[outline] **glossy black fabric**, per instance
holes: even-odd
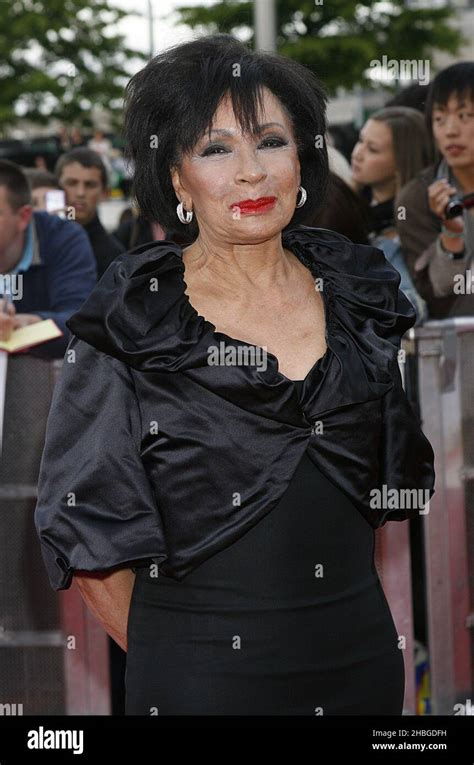
[[[355,245],[334,232],[300,226],[283,233],[283,243],[320,279],[326,312],[326,352],[305,377],[299,397],[294,382],[279,372],[277,359],[270,352],[266,369],[247,363],[213,366],[208,363],[209,347],[221,343],[236,351],[249,344],[221,333],[194,309],[186,295],[180,246],[164,241],[116,257],[79,311],[66,322],[72,334],[52,403],[40,471],[35,519],[52,588],[69,588],[74,570],[100,571],[144,559],[154,559],[163,574],[180,582],[198,566],[239,539],[276,508],[304,453],[348,498],[374,529],[389,520],[404,520],[419,511],[372,505],[372,490],[383,488],[427,490],[432,495],[434,483],[433,452],[403,392],[397,358],[400,336],[415,323],[414,309],[399,289],[400,276],[377,248]]]
[[[278,506],[242,537],[198,566],[182,582],[156,573],[156,567],[137,569],[129,616],[125,713],[131,715],[325,715],[402,714],[405,676],[403,655],[397,644],[398,636],[374,565],[374,529],[341,491],[317,469],[305,452]]]

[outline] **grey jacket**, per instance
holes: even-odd
[[[406,262],[415,286],[428,305],[429,318],[444,318],[450,316],[474,316],[474,287],[472,283],[474,243],[474,211],[464,211],[465,235],[465,257],[459,260],[450,260],[440,247],[439,236],[441,229],[441,220],[430,211],[428,203],[428,187],[436,178],[447,177],[453,186],[461,190],[444,159],[439,162],[421,171],[400,191],[395,204],[395,218]],[[405,209],[405,216],[400,220],[400,207]]]

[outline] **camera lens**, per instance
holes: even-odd
[[[462,215],[463,211],[463,203],[460,198],[456,198],[449,201],[445,208],[444,215],[446,219],[451,219]]]

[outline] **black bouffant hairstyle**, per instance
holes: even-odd
[[[268,51],[255,52],[229,34],[215,34],[174,46],[157,55],[129,81],[125,91],[124,135],[127,157],[135,167],[133,192],[140,210],[148,220],[158,222],[167,230],[174,231],[187,242],[195,241],[199,230],[195,215],[191,224],[181,224],[176,214],[177,198],[171,180],[171,169],[179,168],[182,157],[189,154],[203,135],[212,129],[212,121],[222,99],[229,94],[237,122],[244,133],[256,133],[259,122],[258,108],[263,108],[263,87],[269,89],[285,109],[292,126],[301,168],[301,185],[307,190],[308,200],[303,207],[297,208],[286,228],[305,222],[323,204],[328,184],[328,160],[325,140],[327,92],[313,72],[296,61]]]

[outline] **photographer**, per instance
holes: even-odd
[[[441,71],[433,81],[427,98],[426,119],[441,157],[436,164],[424,169],[401,190],[396,201],[396,222],[407,264],[416,287],[428,304],[429,318],[440,318],[474,315],[474,291],[472,284],[474,241],[474,209],[460,203],[456,217],[449,217],[448,204],[456,199],[461,199],[474,191],[474,62],[461,62]]]

